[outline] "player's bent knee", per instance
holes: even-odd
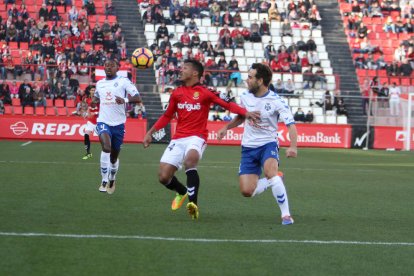
[[[159,182],[164,185],[168,185],[171,179],[172,178],[168,175],[170,174],[168,174],[161,172],[159,174]]]
[[[253,193],[254,193],[254,189],[241,189],[241,194],[245,197],[252,197]]]

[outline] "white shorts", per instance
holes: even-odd
[[[179,169],[181,169],[184,159],[188,152],[193,149],[198,152],[201,160],[204,151],[207,146],[206,141],[200,137],[194,136],[190,136],[192,137],[188,137],[177,139],[171,140],[169,144],[161,158],[160,162],[165,163],[171,164]]]
[[[95,132],[96,134],[96,125],[89,121],[88,120],[84,131],[85,133],[86,134],[91,135]]]

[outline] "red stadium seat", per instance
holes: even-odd
[[[66,107],[58,107],[57,110],[57,115],[60,116],[67,116],[67,112]]]
[[[23,114],[23,110],[22,106],[14,106],[13,109],[14,115],[21,115]]]
[[[46,115],[49,116],[56,116],[56,112],[55,107],[47,107],[46,110]]]
[[[72,107],[70,108],[75,107],[75,100],[67,100],[66,103],[66,107]]]
[[[53,99],[46,99],[46,106],[48,107],[52,107],[53,105]]]
[[[411,85],[410,80],[410,78],[406,77],[402,78],[401,79],[401,85],[404,86],[409,86]]]
[[[67,108],[68,116],[70,116],[75,115],[76,111],[76,107],[69,107]]]
[[[10,49],[18,49],[18,43],[16,42],[9,42],[9,45]]]
[[[23,50],[28,50],[29,49],[28,42],[20,42],[20,49]]]
[[[40,107],[36,107],[35,110],[35,114],[41,116],[42,116],[46,115],[45,110],[46,109],[42,106],[38,106]]]
[[[12,101],[12,105],[15,106],[20,106],[21,104],[20,99],[13,98]]]
[[[25,106],[24,110],[24,114],[27,115],[34,115],[34,107],[30,106]]]
[[[9,115],[13,114],[13,107],[9,105],[5,106],[4,107],[4,114]]]
[[[58,107],[64,107],[65,105],[64,104],[64,100],[62,99],[56,99],[55,102],[55,106]]]

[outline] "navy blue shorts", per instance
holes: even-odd
[[[96,130],[99,136],[104,133],[108,133],[111,139],[111,145],[112,149],[119,151],[121,148],[122,143],[123,145],[123,141],[125,133],[125,125],[123,124],[115,126],[110,126],[104,123],[100,122],[98,122],[96,126]]]
[[[242,147],[241,160],[239,170],[239,175],[250,174],[255,174],[260,176],[262,172],[262,168],[265,162],[269,158],[273,158],[279,161],[278,146],[276,142],[272,142],[257,148]]]

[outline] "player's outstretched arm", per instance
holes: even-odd
[[[236,117],[231,120],[233,121],[231,121],[218,131],[218,140],[222,140],[226,135],[226,133],[228,130],[238,126],[244,122],[245,119],[246,118],[240,115],[237,115]]]
[[[297,157],[297,131],[296,126],[295,124],[291,124],[287,126],[289,134],[290,140],[290,145],[288,149],[286,151],[286,157],[290,158],[291,157]]]
[[[144,148],[145,148],[149,147],[152,141],[152,135],[156,130],[154,126],[146,133],[146,135],[144,137],[143,144]]]
[[[115,97],[115,102],[118,104],[124,104],[129,102],[132,103],[141,103],[142,101],[140,96],[139,95],[135,95],[135,96],[128,98],[122,98],[118,96]]]

